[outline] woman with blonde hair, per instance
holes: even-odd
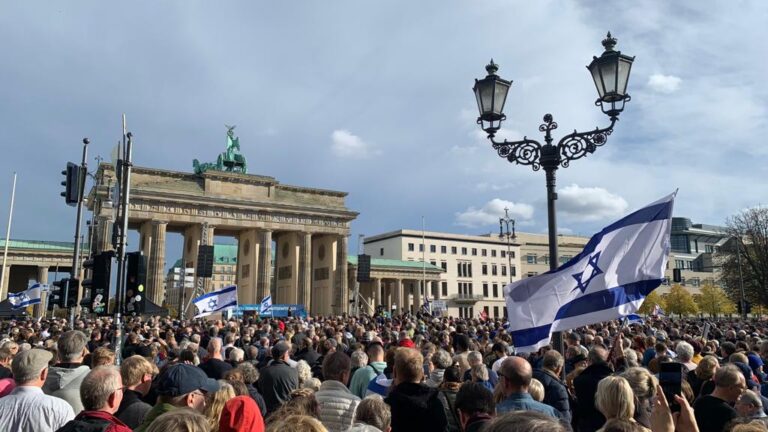
[[[635,412],[634,394],[632,388],[629,383],[625,378],[618,376],[609,376],[602,379],[598,384],[597,391],[595,397],[595,407],[605,416],[606,420],[617,419],[635,422],[634,418]],[[641,430],[649,431],[651,430],[644,427]]]
[[[545,394],[545,390],[543,385],[540,381],[535,378],[532,378],[529,387],[528,391],[532,398],[538,402],[542,402],[544,398]]]
[[[154,420],[146,430],[146,432],[210,432],[211,430],[205,416],[190,408],[177,408],[159,416]]]
[[[627,380],[633,392],[634,396],[635,407],[634,420],[647,428],[651,427],[650,421],[652,408],[658,382],[657,378],[646,369],[641,367],[633,367],[624,371],[620,376]]]
[[[712,381],[712,380],[719,365],[718,359],[712,355],[705,355],[699,362],[696,368],[687,374],[687,379],[692,389],[694,398],[700,397],[703,385],[707,382]]]
[[[266,432],[327,432],[327,430],[318,419],[310,416],[290,414],[279,418],[267,425]]]
[[[219,423],[222,411],[226,403],[227,402],[237,396],[235,391],[232,385],[223,380],[219,380],[219,390],[215,392],[206,394],[206,405],[203,413],[207,420],[210,432],[218,432],[219,428]]]

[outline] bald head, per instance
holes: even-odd
[[[212,358],[221,359],[222,355],[221,351],[222,347],[222,340],[214,336],[209,342],[207,349],[209,354]]]
[[[530,363],[526,360],[520,357],[512,357],[505,359],[499,370],[499,375],[503,377],[505,395],[506,394],[526,392],[531,382],[532,376],[532,369]]]

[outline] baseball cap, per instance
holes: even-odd
[[[733,362],[732,364],[739,368],[744,376],[746,383],[748,389],[753,389],[758,386],[758,383],[754,380],[752,376],[753,372],[747,364],[739,362]]]
[[[750,368],[754,370],[764,365],[764,363],[761,358],[757,355],[753,353],[751,353],[747,355]]]
[[[201,390],[207,392],[214,392],[218,390],[219,386],[216,380],[211,379],[198,367],[186,364],[177,364],[167,369],[159,378],[158,393],[163,395],[174,396],[178,396],[187,394],[197,390]]]
[[[17,377],[27,375],[34,370],[37,374],[38,373],[48,366],[54,355],[49,351],[41,349],[29,349],[16,355],[13,359],[11,367],[13,375]]]

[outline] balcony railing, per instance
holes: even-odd
[[[456,303],[469,304],[473,304],[485,298],[481,295],[469,294],[460,293],[452,296],[451,299]]]

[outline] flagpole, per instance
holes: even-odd
[[[6,276],[6,267],[8,251],[10,240],[10,233],[12,221],[14,206],[15,198],[15,194],[17,179],[17,174],[18,173],[14,172],[13,179],[13,183],[11,200],[9,216],[5,240],[4,249],[2,268],[2,272],[0,275],[0,291],[3,291],[0,300],[4,295],[7,299],[8,292],[4,292],[4,284]]]
[[[426,285],[426,258],[425,229],[425,218],[426,217],[422,216],[422,276],[422,289],[424,293],[424,302],[426,302],[428,306],[428,311],[431,315],[431,305],[429,305],[429,300],[428,291]]]

